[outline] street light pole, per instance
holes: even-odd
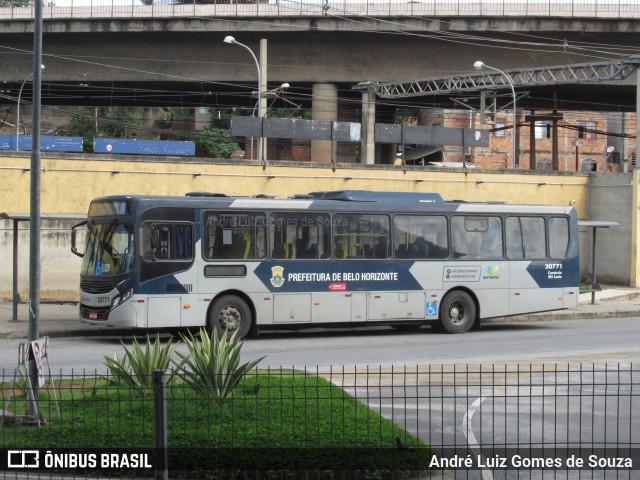
[[[262,97],[261,93],[262,85],[262,77],[260,65],[253,51],[246,45],[235,40],[234,36],[226,36],[224,39],[224,43],[235,44],[240,46],[247,50],[251,55],[256,65],[258,77],[258,89],[257,93],[258,103],[258,117],[261,122],[263,117],[262,104]],[[262,160],[262,136],[260,136],[258,142],[257,148],[257,152],[258,160]],[[253,151],[252,156],[253,158]]]
[[[16,146],[15,150],[18,151],[19,149],[19,133],[20,115],[21,97],[23,89],[26,83],[34,74],[34,71],[26,77],[21,86],[18,97],[17,101],[16,118]],[[45,66],[41,64],[41,70],[45,68]]]
[[[42,59],[43,7],[43,2],[36,1],[34,12],[34,33],[33,64],[32,133],[32,143],[30,169],[30,247],[29,270],[29,340],[33,342],[39,338],[40,302],[41,285],[40,246],[41,222],[41,144],[40,139],[41,117],[41,87]],[[33,391],[33,408],[28,409],[30,414],[36,414],[38,395],[39,378],[35,359],[32,355],[29,364],[29,374]]]
[[[271,97],[278,98],[278,92],[290,87],[290,84],[285,82],[279,87],[264,92],[262,99],[265,99]],[[260,99],[254,106],[252,112],[252,116],[255,116],[256,110],[259,107]],[[250,147],[252,153],[253,151],[253,137],[251,137],[251,142]],[[264,111],[266,116],[268,109],[265,105]]]
[[[290,87],[290,84],[285,82],[280,86],[270,90],[265,91],[262,97],[265,98],[278,98],[278,93],[281,91],[286,89]],[[259,103],[256,103],[254,107],[252,112],[252,116],[255,116],[255,113]],[[266,111],[265,109],[265,113],[266,115]]]
[[[513,97],[513,127],[512,156],[512,168],[515,169],[516,167],[516,161],[517,145],[516,141],[517,125],[516,95],[515,90],[514,83],[512,78],[509,74],[504,71],[486,64],[484,62],[477,60],[473,65],[476,70],[481,70],[487,68],[498,72],[506,78],[511,88]]]

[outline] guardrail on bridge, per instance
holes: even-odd
[[[301,1],[275,0],[261,1],[242,0],[238,1],[228,0],[217,1],[193,0],[182,3],[172,3],[166,0],[145,5],[139,0],[60,0],[48,1],[43,13],[44,19],[87,18],[131,18],[186,17],[265,16],[316,16],[320,15],[391,16],[487,16],[597,18],[629,19],[640,18],[640,4],[635,0],[429,0],[424,1],[406,0],[323,0]],[[34,6],[10,6],[0,7],[0,20],[22,20],[34,18]]]

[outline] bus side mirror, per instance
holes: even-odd
[[[76,238],[77,229],[87,224],[86,220],[82,222],[77,224],[72,227],[71,236],[71,252],[77,256],[81,258],[84,257],[84,252],[82,253],[79,252],[76,246]]]
[[[152,258],[153,260],[157,260],[160,256],[161,248],[162,247],[160,227],[154,224],[152,227],[151,236]]]
[[[151,245],[154,250],[160,248],[161,245],[160,232],[159,228],[153,224],[152,228],[151,241]]]

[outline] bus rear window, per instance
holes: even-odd
[[[567,218],[561,217],[553,217],[548,219],[549,235],[549,256],[553,259],[561,259],[566,257],[569,243],[569,222]]]

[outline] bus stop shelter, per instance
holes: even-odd
[[[596,291],[600,291],[602,287],[597,283],[596,266],[596,248],[597,232],[599,228],[608,228],[620,226],[619,223],[611,221],[578,221],[578,226],[581,227],[591,228],[592,232],[592,255],[591,259],[592,263],[591,268],[591,305],[595,304],[595,297]]]
[[[18,321],[18,305],[21,301],[18,291],[18,280],[19,238],[18,236],[19,232],[18,226],[20,222],[30,222],[30,214],[16,213],[10,213],[0,212],[0,220],[8,220],[12,222],[13,238],[13,244],[12,249],[13,253],[12,266],[12,321]],[[41,214],[41,222],[48,221],[71,220],[81,221],[86,219],[86,215],[74,214]]]

